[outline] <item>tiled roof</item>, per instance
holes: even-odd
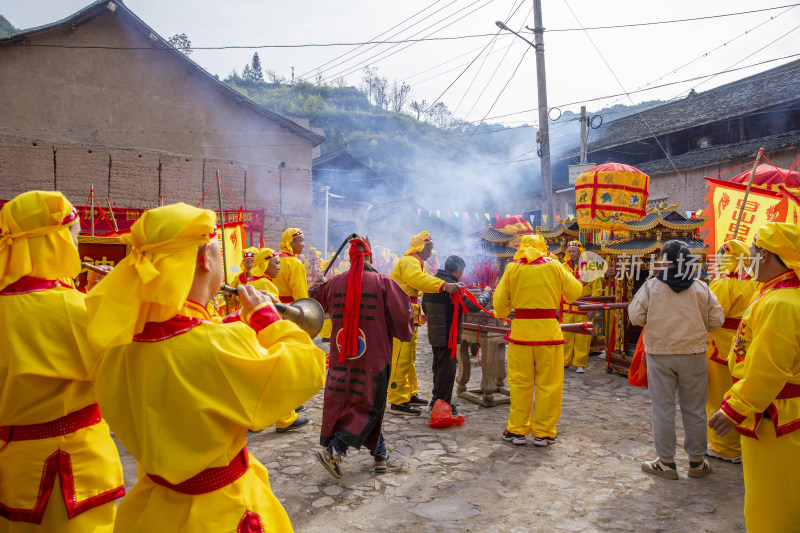
[[[481,238],[487,241],[492,242],[508,242],[513,239],[513,235],[508,235],[492,228],[485,228],[481,233]]]
[[[652,253],[656,253],[664,243],[659,243],[655,237],[652,238],[638,238],[606,244],[602,246],[603,251],[615,255],[646,255]],[[686,243],[692,253],[705,253],[706,247],[703,240],[695,238],[681,239]]]
[[[650,138],[654,135],[661,135],[723,120],[798,99],[800,92],[797,81],[800,76],[800,60],[796,60],[772,69],[675,101],[667,103],[618,119],[597,130],[598,140],[589,144],[588,151],[590,153]],[[646,172],[653,169],[646,169],[644,165],[637,167]]]
[[[648,174],[662,172],[674,172],[673,164],[680,170],[715,164],[724,161],[728,161],[740,158],[751,158],[762,146],[766,155],[800,146],[800,130],[791,132],[730,144],[713,146],[703,149],[690,151],[680,155],[671,157],[671,163],[667,158],[637,164],[637,168]]]
[[[654,212],[649,213],[640,220],[622,224],[625,228],[635,233],[650,230],[660,225],[671,229],[688,230],[696,229],[702,226],[705,220],[704,218],[700,219],[689,219],[679,212],[674,211]]]
[[[501,247],[496,247],[491,249],[487,249],[486,252],[487,255],[495,257],[512,257],[516,254],[517,250],[506,246]]]

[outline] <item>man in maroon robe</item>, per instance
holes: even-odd
[[[324,392],[323,415],[320,442],[324,449],[316,453],[317,458],[334,477],[341,478],[340,462],[349,447],[359,448],[365,446],[374,458],[374,473],[383,474],[388,470],[386,448],[381,430],[387,395],[392,353],[392,337],[408,342],[413,335],[412,316],[409,297],[393,279],[377,272],[372,266],[372,254],[367,238],[350,240],[350,270],[325,282],[319,281],[309,289],[309,295],[321,304],[332,320],[329,368]]]

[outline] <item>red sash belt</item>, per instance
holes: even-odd
[[[419,298],[415,296],[411,297],[409,297],[411,305],[412,304],[419,304]]]
[[[741,318],[726,318],[723,323],[722,328],[735,330],[739,327],[741,320]]]
[[[557,309],[514,309],[514,319],[557,319]]]
[[[102,418],[100,410],[97,404],[93,404],[51,421],[37,424],[8,426],[0,426],[0,440],[9,441],[36,440],[56,437],[72,433],[80,429],[94,425],[100,422]]]
[[[776,397],[776,399],[790,399],[800,397],[800,384],[793,384],[787,383],[781,390]],[[732,377],[733,383],[740,381],[740,378]]]
[[[162,477],[152,474],[146,474],[154,483],[184,494],[195,495],[208,493],[224,487],[232,483],[245,474],[249,467],[249,456],[246,445],[233,459],[227,466],[207,468],[196,475],[178,484],[171,484]]]
[[[294,302],[294,299],[290,296],[280,296],[279,298],[280,302],[286,304],[290,304]]]
[[[786,384],[780,392],[776,397],[776,399],[788,399],[800,397],[800,384]]]

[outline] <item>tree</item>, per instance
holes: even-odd
[[[390,101],[390,99],[387,94],[388,81],[386,77],[376,77],[373,81],[373,100],[375,105],[384,109],[388,109]]]
[[[447,129],[449,126],[453,118],[452,114],[443,102],[438,102],[429,109],[426,113],[427,116],[432,123],[442,129]]]
[[[263,77],[262,68],[259,56],[257,52],[253,56],[251,64],[251,68],[252,74],[254,81],[263,81]]]
[[[346,83],[345,77],[341,76],[334,79],[333,82],[336,87],[341,88],[345,87]]]
[[[267,69],[265,72],[266,79],[271,83],[276,84],[283,84],[287,79],[283,76],[278,75],[275,71]]]
[[[411,87],[405,82],[398,84],[397,80],[394,80],[391,92],[391,103],[393,111],[397,113],[401,112],[406,102],[410,96],[411,91]]]
[[[254,80],[254,76],[253,71],[250,64],[245,64],[244,68],[243,68],[241,77],[244,81],[249,82],[255,81]]]
[[[424,99],[421,101],[412,100],[412,101],[409,107],[412,111],[416,113],[416,120],[419,121],[420,117],[425,111],[427,107],[427,101]]]
[[[185,33],[176,34],[169,38],[166,42],[175,48],[188,57],[193,51],[191,48],[191,41]]]

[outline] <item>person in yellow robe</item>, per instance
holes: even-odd
[[[236,287],[241,284],[245,284],[249,282],[251,277],[251,270],[254,264],[256,256],[260,249],[253,247],[247,247],[243,252],[242,262],[240,264],[240,272],[231,283],[231,286]]]
[[[510,331],[505,338],[508,342],[508,382],[511,396],[510,415],[502,439],[517,445],[526,445],[526,434],[532,434],[534,446],[546,446],[557,441],[557,423],[560,417],[563,391],[563,348],[565,341],[556,315],[562,299],[570,304],[582,294],[583,285],[555,260],[544,255],[536,245],[534,235],[525,235],[522,239],[513,261],[508,264],[499,282],[493,298],[494,313],[499,318],[505,318],[514,310]]]
[[[563,335],[566,342],[564,346],[564,359],[563,364],[564,368],[574,365],[577,373],[583,373],[587,364],[592,339],[591,335],[569,332],[564,332]],[[567,257],[563,265],[582,285],[582,290],[580,296],[600,296],[602,292],[602,279],[597,279],[587,282],[581,281],[580,270],[580,257],[584,251],[580,241],[569,241],[567,249]],[[561,321],[565,323],[591,322],[595,311],[580,311],[577,306],[571,305],[564,302],[561,307],[562,316]]]
[[[95,376],[100,352],[91,348],[87,340],[85,296],[62,282],[60,278],[74,278],[81,270],[76,238],[80,230],[78,213],[60,192],[30,191],[17,196],[0,209],[0,532],[49,532],[72,533],[113,531],[116,509],[114,500],[124,495],[123,474],[118,452],[94,397]]]
[[[163,531],[201,532],[210,531],[291,531],[290,519],[270,489],[267,469],[246,451],[247,429],[259,430],[274,423],[280,416],[320,391],[324,378],[324,354],[314,346],[309,336],[293,323],[280,319],[269,297],[247,284],[238,288],[243,320],[226,324],[210,323],[204,307],[223,282],[223,273],[219,242],[215,236],[216,214],[179,203],[146,211],[123,238],[132,251],[87,297],[90,343],[107,350],[98,368],[96,396],[118,441],[137,459],[140,473],[137,484],[119,505],[116,533]]]
[[[302,253],[304,246],[304,233],[298,228],[289,228],[282,233],[279,255],[281,259],[281,267],[280,272],[274,281],[279,290],[280,302],[289,303],[301,298],[308,298],[308,289],[305,266],[297,256]]]
[[[433,239],[426,230],[411,238],[410,247],[404,256],[398,260],[389,276],[395,280],[409,297],[412,306],[414,327],[412,339],[408,342],[403,342],[398,339],[393,339],[391,373],[388,394],[389,412],[394,414],[419,416],[422,412],[414,406],[425,406],[429,402],[419,397],[415,365],[418,331],[418,327],[421,323],[420,298],[423,293],[434,293],[445,291],[451,294],[459,290],[459,285],[455,283],[448,283],[425,272],[423,264],[431,256],[433,249]]]
[[[729,357],[734,382],[721,404],[721,409],[710,418],[709,425],[722,438],[735,427],[742,436],[741,443],[745,493],[744,514],[748,533],[797,531],[800,524],[800,460],[800,328],[800,226],[784,223],[768,223],[758,230],[750,252],[756,271],[755,280],[762,283],[757,294],[745,312],[735,336]]]
[[[274,298],[274,301],[279,301],[279,288],[275,285],[274,280],[279,274],[281,267],[281,260],[278,253],[272,249],[268,248],[263,248],[255,255],[253,266],[251,270],[252,279],[249,283],[256,289],[267,293]]]
[[[281,260],[277,252],[269,248],[261,249],[256,255],[251,272],[251,281],[248,283],[258,290],[265,292],[275,299],[272,301],[279,301],[279,290],[273,281],[279,274],[281,267]],[[281,433],[297,430],[309,424],[310,420],[308,418],[298,416],[298,412],[305,410],[303,406],[293,409],[283,416],[275,422],[276,432]]]
[[[708,419],[718,410],[725,394],[729,390],[733,383],[728,365],[729,354],[734,336],[744,313],[757,291],[758,283],[747,276],[743,269],[749,268],[749,249],[743,242],[732,240],[725,243],[719,251],[718,276],[709,283],[709,288],[717,298],[725,313],[725,321],[720,329],[710,332],[710,339],[707,353],[708,361],[708,394],[706,406],[706,412]],[[738,432],[730,432],[724,437],[719,437],[712,429],[708,428],[708,456],[735,463],[741,463],[741,446]]]

